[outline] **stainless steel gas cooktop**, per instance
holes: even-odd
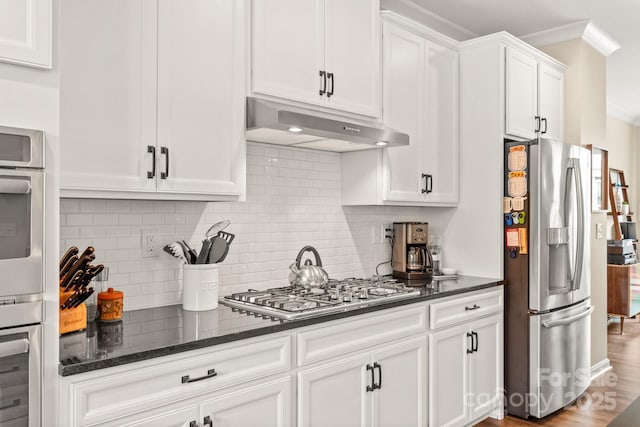
[[[384,304],[394,301],[417,297],[422,293],[415,288],[407,287],[393,279],[376,281],[369,279],[331,280],[326,288],[318,288],[306,289],[302,287],[292,286],[268,289],[264,291],[252,290],[232,294],[220,299],[222,304],[244,311],[250,314],[261,315],[266,318],[289,320],[306,319],[374,305]]]

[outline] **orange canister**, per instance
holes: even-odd
[[[100,292],[98,295],[98,312],[100,321],[110,322],[111,321],[117,321],[122,318],[123,308],[123,292],[114,290],[113,288],[108,288],[107,292]]]

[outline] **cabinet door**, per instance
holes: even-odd
[[[464,425],[469,418],[469,409],[466,399],[469,390],[468,381],[468,359],[467,350],[471,350],[471,339],[467,335],[468,329],[465,325],[445,329],[430,335],[429,344],[429,424],[433,426],[446,427]]]
[[[506,46],[506,95],[506,117],[505,134],[530,139],[536,138],[536,117],[538,113],[537,60],[517,50]]]
[[[564,140],[564,73],[561,72],[543,63],[539,63],[539,113],[542,118],[546,119],[541,126],[541,132],[547,138],[562,141]]]
[[[231,0],[195,0],[186,2],[177,0],[159,0],[158,9],[158,144],[159,155],[158,170],[158,190],[163,192],[232,195],[239,195],[243,192],[244,132],[244,88],[245,84],[244,57],[244,30],[245,10],[243,1]]]
[[[458,202],[458,167],[459,163],[458,146],[458,55],[455,51],[433,43],[428,43],[427,47],[428,79],[426,95],[427,104],[426,140],[425,152],[422,157],[425,161],[422,173],[430,175],[429,192],[424,194],[427,202],[454,204]]]
[[[501,404],[502,399],[503,353],[503,345],[502,341],[503,331],[502,313],[475,321],[470,326],[471,332],[476,334],[477,350],[470,354],[470,364],[469,368],[470,376],[470,390],[467,401],[471,407],[471,419],[475,419],[486,414]]]
[[[325,0],[325,53],[324,60],[326,73],[330,73],[326,98],[326,105],[341,110],[376,117],[380,117],[380,95],[381,91],[380,64],[379,0]]]
[[[418,337],[374,352],[373,359],[379,366],[375,371],[376,380],[382,387],[371,394],[373,398],[372,405],[373,412],[372,425],[382,427],[422,426],[426,425],[427,396],[427,341],[425,337]]]
[[[370,396],[372,392],[367,392],[365,388],[371,384],[371,372],[366,370],[366,365],[371,363],[369,353],[362,355],[358,355],[335,362],[325,363],[309,369],[298,371],[298,396],[297,400],[298,422],[298,427],[315,426],[326,426],[362,427],[370,425]]]
[[[168,427],[190,427],[192,422],[200,423],[200,406],[197,404],[192,404],[170,410],[152,411],[152,415],[144,416],[135,415],[136,421],[129,421],[126,419],[122,419],[110,422],[104,424],[100,424],[100,427],[114,426],[123,427],[155,427],[159,426]]]
[[[51,46],[52,0],[12,1],[4,0],[0,4],[0,57],[0,61],[41,68],[51,68]]]
[[[60,185],[62,190],[156,191],[155,178],[149,179],[146,171],[151,171],[154,159],[146,147],[156,145],[156,19],[157,9],[155,0],[106,1],[96,0],[66,0],[60,3],[60,94],[61,121],[60,130]]]
[[[320,92],[323,80],[318,73],[324,69],[324,0],[252,0],[251,22],[252,30],[252,86],[253,92],[316,104],[323,104],[324,99]]]
[[[383,25],[383,41],[384,111],[383,120],[386,125],[409,135],[411,145],[384,150],[383,162],[385,187],[384,198],[390,201],[408,201],[423,202],[421,187],[425,182],[420,178],[425,162],[424,157],[426,112],[426,58],[425,41],[422,37],[386,22]]]
[[[209,416],[208,421],[215,427],[286,427],[291,426],[292,402],[291,379],[288,377],[223,394],[221,397],[213,399],[202,404],[203,423]]]

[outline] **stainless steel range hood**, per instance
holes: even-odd
[[[246,137],[248,141],[264,142],[274,144],[296,146],[328,151],[343,152],[384,147],[404,146],[409,145],[409,136],[391,129],[382,127],[376,123],[370,123],[358,122],[351,119],[323,112],[288,105],[256,98],[248,97],[247,102]]]

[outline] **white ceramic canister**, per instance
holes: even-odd
[[[190,311],[202,311],[216,309],[218,304],[219,273],[217,264],[183,264],[183,309]]]

